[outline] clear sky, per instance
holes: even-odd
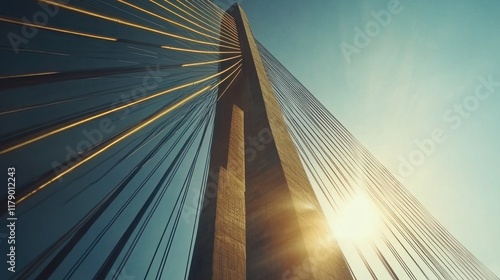
[[[500,151],[497,146],[500,141],[500,51],[500,2],[492,0],[462,1],[413,1],[407,0],[347,1],[245,0],[240,1],[249,18],[255,37],[285,65],[311,92],[315,94],[352,133],[390,170],[402,180],[405,185],[449,231],[477,257],[500,276],[500,221],[500,185],[499,181]]]

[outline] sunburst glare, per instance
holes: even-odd
[[[339,216],[335,224],[336,234],[338,239],[341,240],[356,242],[364,241],[374,237],[377,233],[379,222],[379,218],[376,207],[374,206],[372,201],[364,194],[358,194],[349,201],[348,201],[340,211]]]

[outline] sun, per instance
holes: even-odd
[[[356,242],[365,241],[373,237],[377,234],[379,221],[378,211],[371,200],[365,195],[358,194],[346,203],[344,207],[340,211],[339,216],[334,226],[336,230],[335,231],[338,239],[343,240],[348,240]]]

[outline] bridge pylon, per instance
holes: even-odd
[[[246,16],[240,6],[235,4],[227,12],[227,20],[235,20],[242,54],[242,71],[235,81],[229,79],[220,85],[219,100],[217,104],[209,173],[195,244],[189,279],[237,280],[250,279],[332,279],[348,280],[352,277],[343,255],[335,239],[301,162],[297,149],[288,131],[283,115],[268,78]],[[230,64],[222,62],[221,71]],[[222,28],[221,33],[233,31]],[[230,84],[229,91],[222,92]]]

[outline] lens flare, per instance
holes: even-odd
[[[339,217],[335,224],[337,238],[341,240],[349,240],[355,242],[365,241],[376,236],[379,222],[379,218],[376,207],[374,206],[372,201],[365,195],[358,194],[345,204],[345,206],[341,209]]]

